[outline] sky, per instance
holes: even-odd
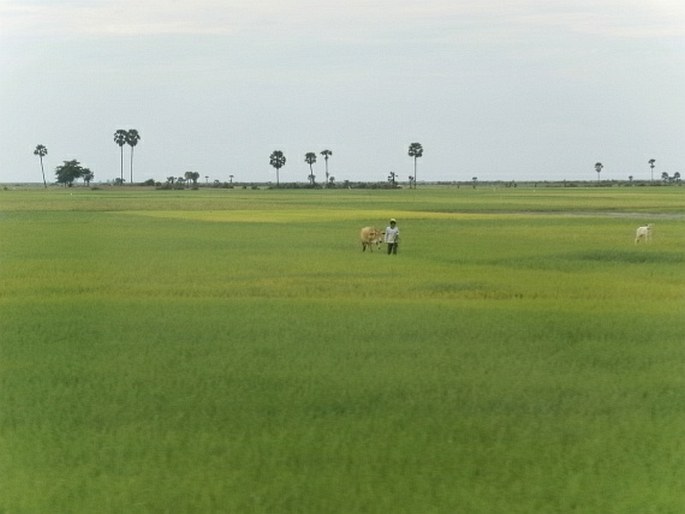
[[[271,151],[282,150],[288,160],[280,172],[280,182],[306,182],[310,170],[304,158],[308,151],[319,156],[312,170],[320,182],[325,175],[321,150],[330,149],[329,170],[336,181],[385,181],[391,171],[402,181],[415,173],[408,146],[419,141],[425,151],[416,164],[418,181],[525,180],[596,180],[595,162],[603,163],[602,180],[650,179],[649,159],[656,159],[654,174],[685,172],[685,1],[675,0],[335,0],[0,0],[0,182],[42,182],[36,144],[43,144],[49,150],[44,162],[49,180],[54,180],[54,168],[72,158],[94,171],[96,183],[114,180],[120,173],[120,150],[112,138],[117,129],[137,129],[142,137],[134,153],[134,181],[159,180],[196,170],[205,181],[276,182],[275,170],[268,164]],[[130,178],[129,147],[125,147],[124,178]]]

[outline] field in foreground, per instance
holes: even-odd
[[[414,191],[0,191],[0,513],[567,513],[679,513],[685,511],[685,205],[681,188],[538,190],[462,190],[439,188]],[[383,225],[396,216],[403,234],[399,256],[361,253],[356,237],[361,225]],[[654,222],[654,240],[646,246],[632,243],[635,226]]]

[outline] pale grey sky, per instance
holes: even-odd
[[[685,172],[685,3],[681,0],[377,0],[116,0],[0,0],[0,182],[41,181],[39,162],[33,151],[37,143],[47,146],[46,173],[53,180],[55,166],[74,158],[93,171],[98,182],[119,177],[119,148],[113,143],[114,130],[136,128],[143,137],[135,151],[135,180],[163,179],[191,170],[224,182],[232,173],[237,181],[276,181],[268,157],[273,150],[283,150],[288,161],[280,173],[281,181],[307,181],[306,152],[334,151],[328,165],[335,180],[384,180],[392,170],[403,180],[414,171],[407,150],[411,142],[421,142],[425,153],[418,163],[418,180],[466,180],[595,179],[594,162],[603,162],[602,179],[649,179],[648,159],[656,159],[655,172]],[[325,175],[321,156],[313,169],[319,180]]]

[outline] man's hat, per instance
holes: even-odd
[[[390,221],[390,223],[396,223],[396,220],[393,218],[391,218]]]

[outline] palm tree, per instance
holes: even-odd
[[[305,154],[305,162],[309,164],[310,170],[309,180],[310,180],[312,186],[316,185],[315,184],[315,175],[313,174],[313,170],[312,165],[316,162],[317,158],[316,154],[313,152],[309,152]]]
[[[603,165],[601,162],[597,162],[594,167],[595,167],[595,171],[597,172],[598,176],[598,183],[600,180],[600,174],[604,166]]]
[[[281,150],[274,150],[270,156],[270,165],[276,169],[277,179],[277,188],[279,185],[279,170],[284,166],[286,162],[286,158]]]
[[[45,176],[43,162],[43,158],[48,152],[46,147],[42,144],[38,144],[35,149],[33,154],[39,156],[44,187],[47,188],[47,184]]]
[[[653,172],[655,165],[655,159],[650,159],[648,162],[649,166],[650,164],[651,172],[651,180],[653,183]]]
[[[129,129],[126,135],[126,142],[131,148],[130,178],[130,183],[133,184],[133,166],[134,148],[137,144],[140,139],[141,139],[139,133],[136,129]]]
[[[325,161],[325,168],[326,184],[330,183],[329,182],[328,160],[333,153],[331,150],[326,149],[320,152],[320,154],[324,157]]]
[[[414,188],[416,188],[417,181],[416,166],[418,158],[422,157],[423,151],[423,146],[419,143],[415,142],[410,144],[408,152],[408,155],[414,159]]]
[[[120,147],[121,157],[120,162],[121,160],[120,180],[122,184],[124,180],[123,177],[123,147],[127,142],[127,138],[128,132],[122,129],[118,129],[114,134],[114,142]]]

